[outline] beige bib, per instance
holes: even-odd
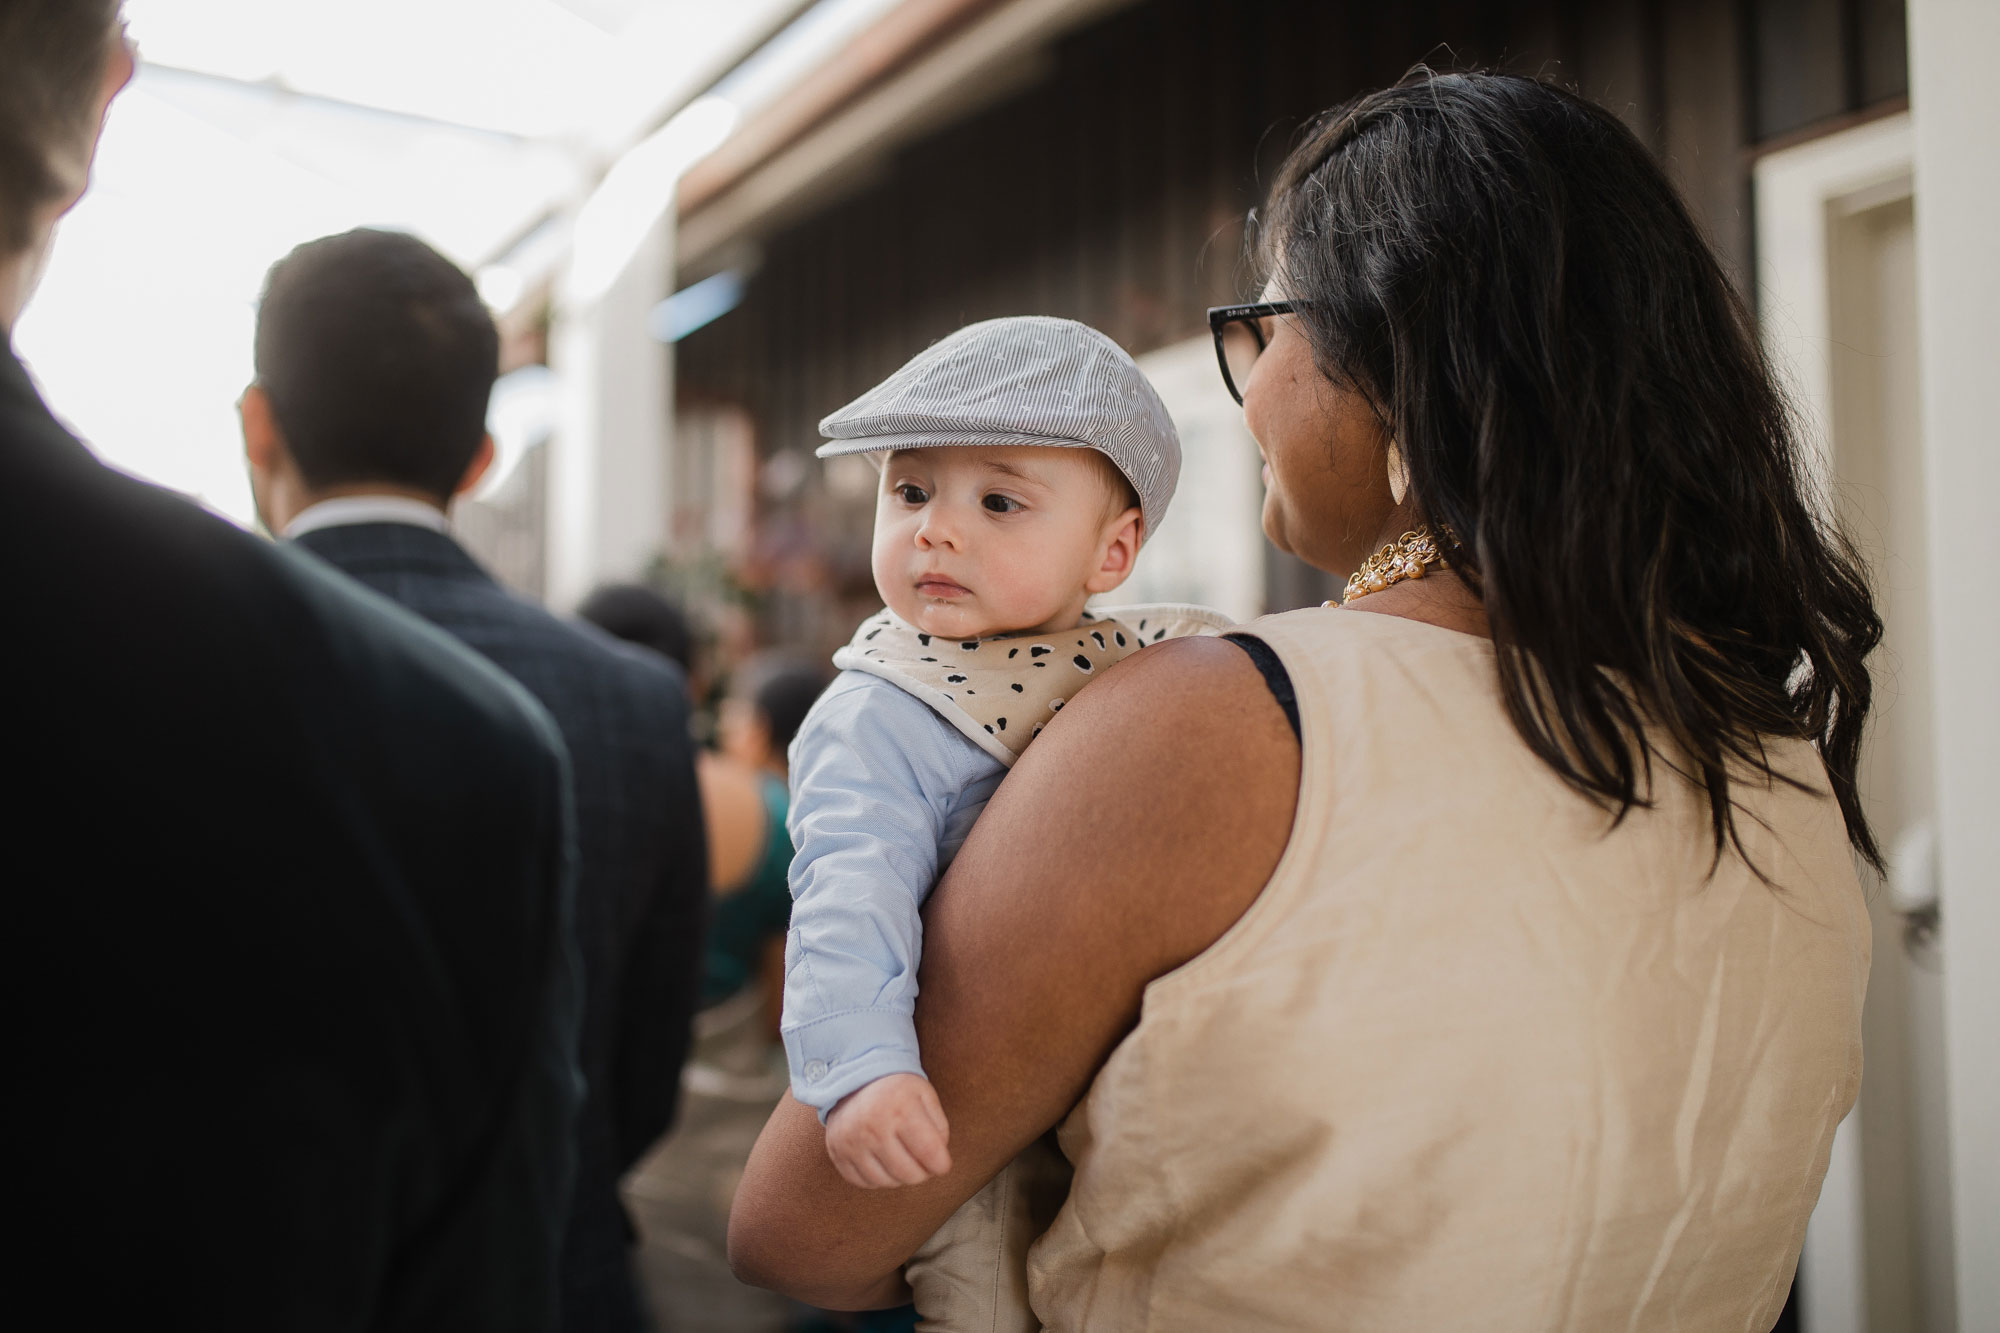
[[[835,653],[833,663],[838,669],[862,671],[888,680],[922,700],[1004,766],[1010,767],[1044,726],[1093,675],[1150,643],[1191,635],[1214,635],[1234,625],[1219,612],[1193,605],[1151,604],[1088,611],[1074,629],[1047,634],[1002,636],[970,640],[948,640],[916,630],[886,609],[862,623],[850,644]]]

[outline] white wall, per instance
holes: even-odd
[[[671,430],[672,372],[669,351],[648,332],[648,316],[667,290],[672,265],[672,213],[670,209],[607,292],[583,305],[559,305],[551,332],[550,361],[561,382],[558,425],[549,445],[546,599],[553,609],[566,613],[599,582],[635,579],[664,548],[669,507],[667,461]]]
[[[1915,125],[1916,221],[1925,459],[1931,521],[1929,555],[1938,736],[1937,781],[1945,1008],[1959,1328],[2000,1330],[2000,1036],[2000,664],[2000,601],[1993,582],[2000,563],[2000,446],[1994,394],[2000,365],[2000,84],[1991,57],[2000,47],[2000,4],[1990,0],[1909,0],[1912,105]]]
[[[1243,423],[1242,411],[1223,386],[1211,338],[1205,335],[1141,356],[1137,361],[1167,405],[1181,440],[1183,461],[1178,487],[1156,541],[1148,538],[1131,580],[1101,601],[1111,605],[1141,602],[1189,602],[1214,607],[1241,621],[1253,618],[1264,610],[1264,540],[1261,528],[1262,489],[1259,454]]]

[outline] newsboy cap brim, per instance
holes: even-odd
[[[816,449],[816,457],[823,459],[860,453],[888,453],[921,448],[961,446],[1003,447],[1024,446],[1075,448],[1103,452],[1096,444],[1071,438],[1026,434],[931,431],[830,440]]]
[[[934,431],[830,440],[816,449],[816,457],[823,459],[860,454],[878,454],[884,457],[900,451],[927,448],[960,446],[1003,447],[1029,446],[1088,450],[1104,456],[1104,451],[1095,444],[1071,438],[1018,434]],[[1116,463],[1106,455],[1106,461],[1116,471]],[[1143,523],[1148,535],[1151,523]]]

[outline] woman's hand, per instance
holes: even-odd
[[[754,1150],[730,1215],[730,1257],[740,1277],[831,1309],[889,1303],[900,1289],[899,1268],[956,1208],[1075,1104],[1106,1057],[1137,1019],[1145,985],[1201,953],[1237,920],[1266,884],[1290,836],[1300,751],[1283,714],[1246,654],[1233,644],[1197,637],[1158,644],[1128,658],[1076,696],[1023,757],[985,811],[928,907],[916,1022],[926,1069],[951,1124],[951,1168],[940,1177],[897,1190],[857,1190],[836,1174],[814,1112],[788,1099],[779,1105]]]

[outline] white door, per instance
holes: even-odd
[[[1890,862],[1886,883],[1866,876],[1876,943],[1864,1016],[1864,1075],[1859,1104],[1842,1133],[1800,1268],[1801,1321],[1806,1333],[1920,1333],[1955,1329],[1942,990],[1943,951],[1935,923],[1935,726],[1919,363],[1914,219],[1908,117],[1893,117],[1775,154],[1758,165],[1760,288],[1767,345],[1790,378],[1814,440],[1831,504],[1868,566],[1886,635],[1870,664],[1877,694],[1859,776],[1864,804]]]

